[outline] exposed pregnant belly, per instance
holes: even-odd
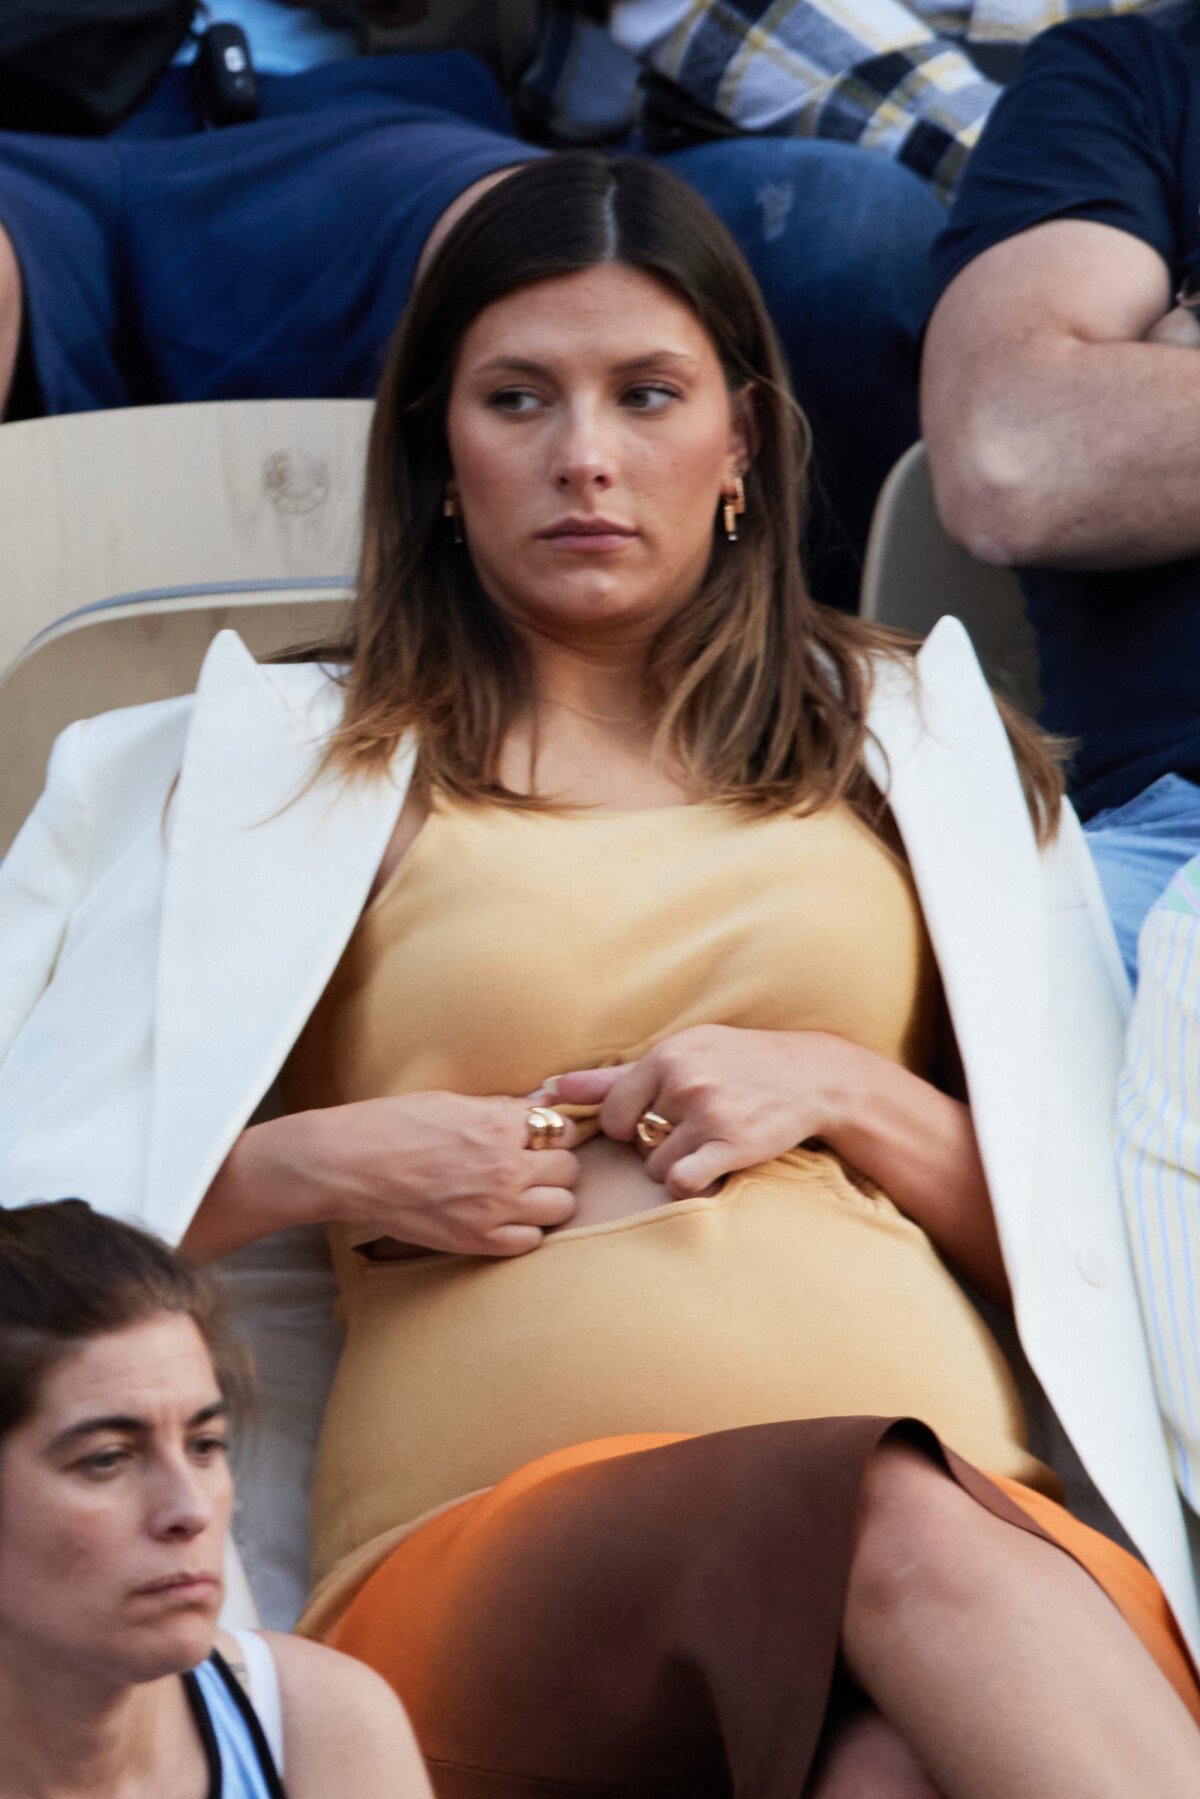
[[[576,1208],[572,1218],[557,1230],[581,1229],[630,1217],[656,1209],[669,1202],[665,1187],[646,1173],[643,1158],[632,1146],[599,1135],[582,1144],[577,1151],[579,1174],[574,1191]]]
[[[439,1505],[490,1484],[534,1457],[571,1443],[636,1431],[709,1431],[787,1418],[869,1413],[921,1416],[976,1465],[1042,1485],[1044,1473],[1024,1449],[1024,1423],[1015,1385],[998,1347],[923,1233],[876,1190],[856,1181],[826,1152],[803,1150],[731,1177],[710,1197],[670,1203],[628,1147],[595,1140],[581,1154],[580,1210],[532,1254],[509,1260],[447,1256],[357,1264],[342,1291],[347,1340],[328,1409],[314,1487],[314,1565],[319,1576],[358,1548]]]

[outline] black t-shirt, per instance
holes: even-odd
[[[964,266],[993,245],[1048,219],[1083,218],[1128,231],[1158,251],[1168,265],[1173,290],[1200,291],[1200,5],[1193,1],[1164,20],[1132,16],[1056,27],[1031,45],[1021,78],[1000,99],[969,165],[950,220],[933,254],[937,295]],[[1073,796],[1083,815],[1127,801],[1167,771],[1200,776],[1200,555],[1165,564],[1103,573],[1037,569],[1021,571],[1030,616],[1038,636],[1045,726],[1081,740],[1071,771]]]

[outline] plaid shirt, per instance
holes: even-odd
[[[1002,46],[1018,48],[1043,29],[1070,18],[1104,16],[1137,9],[1140,0],[919,0],[908,6],[897,0],[614,0],[607,28],[579,16],[569,0],[543,0],[536,49],[522,79],[519,97],[525,120],[553,140],[573,143],[618,141],[639,122],[639,75],[647,68],[679,87],[689,100],[741,131],[824,137],[879,150],[912,168],[949,199],[999,89],[973,63],[969,50]]]

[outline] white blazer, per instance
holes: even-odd
[[[266,1094],[353,931],[404,798],[413,756],[402,750],[386,779],[310,784],[315,753],[340,714],[340,689],[315,665],[259,667],[231,632],[214,641],[196,694],[73,724],[55,746],[47,788],[0,871],[0,1202],[78,1194],[177,1240],[237,1136]],[[904,671],[883,665],[871,711],[871,771],[887,793],[918,887],[962,1057],[1025,1352],[1090,1476],[1163,1585],[1194,1650],[1200,1650],[1200,1613],[1182,1516],[1160,1424],[1117,1197],[1110,1119],[1128,994],[1089,855],[1070,811],[1054,845],[1039,854],[1001,724],[962,626],[944,619],[919,653],[919,700]],[[321,1393],[314,1392],[304,1428],[290,1425],[259,1483],[304,1474]]]

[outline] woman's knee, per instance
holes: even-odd
[[[917,1618],[962,1611],[973,1603],[979,1576],[979,1557],[987,1537],[990,1518],[927,1453],[911,1443],[894,1438],[883,1443],[871,1458],[862,1485],[846,1610],[846,1644],[851,1656],[855,1641],[899,1629],[909,1629]]]

